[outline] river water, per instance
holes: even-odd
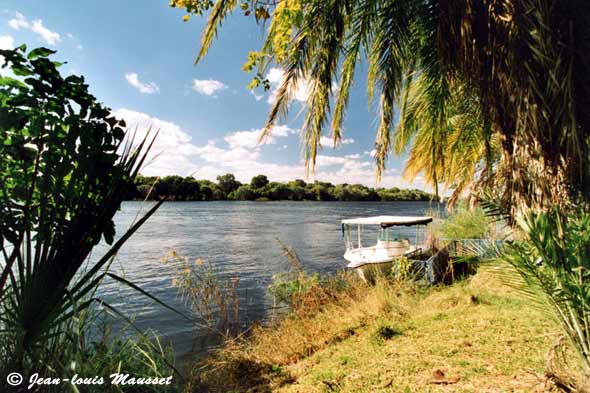
[[[292,247],[296,252],[306,272],[335,273],[347,265],[342,257],[345,251],[341,230],[340,220],[353,217],[379,215],[422,215],[434,208],[439,209],[438,205],[426,202],[166,202],[121,249],[112,268],[118,273],[171,306],[186,313],[190,311],[178,294],[177,288],[172,285],[173,277],[177,276],[180,268],[179,264],[165,264],[160,260],[173,250],[192,261],[200,258],[211,264],[221,278],[239,278],[238,294],[241,326],[246,326],[254,321],[266,322],[273,314],[273,300],[267,290],[274,274],[288,271],[290,266],[277,239]],[[192,353],[201,354],[216,344],[209,331],[163,307],[136,291],[117,282],[107,281],[100,289],[99,295],[133,319],[140,330],[152,329],[173,345],[175,352],[180,360]],[[151,207],[151,202],[125,202],[115,218],[118,236],[122,234],[140,214]],[[99,255],[106,249],[101,244],[94,255]]]

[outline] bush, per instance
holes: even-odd
[[[197,315],[211,327],[214,333],[226,334],[228,332],[237,334],[239,326],[239,300],[237,293],[239,282],[237,277],[222,279],[219,273],[212,264],[201,259],[196,259],[193,264],[188,257],[178,255],[175,251],[171,251],[162,261],[166,263],[171,263],[179,266],[179,273],[173,280],[173,285],[177,287],[183,298]]]
[[[292,306],[304,295],[310,291],[315,286],[319,283],[319,277],[316,273],[310,276],[303,272],[296,272],[294,273],[281,273],[273,276],[273,283],[268,288],[269,293],[274,297],[277,302]]]
[[[445,217],[441,219],[436,219],[432,228],[435,235],[440,238],[447,239],[483,239],[490,237],[490,227],[491,223],[482,208],[476,207],[471,209],[464,204],[460,204]]]

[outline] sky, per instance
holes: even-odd
[[[160,130],[153,155],[142,171],[145,175],[179,175],[214,180],[219,174],[232,173],[242,182],[249,182],[254,175],[265,174],[273,181],[288,181],[298,178],[309,181],[320,180],[335,183],[359,183],[372,187],[376,185],[374,161],[372,156],[378,116],[375,108],[368,108],[365,86],[366,67],[360,66],[345,120],[342,143],[334,150],[327,129],[317,161],[316,171],[307,177],[301,151],[300,127],[303,121],[303,106],[307,93],[304,85],[297,91],[287,119],[276,126],[271,137],[262,146],[257,142],[273,98],[273,91],[280,81],[282,70],[278,67],[271,67],[266,76],[271,83],[271,91],[251,90],[246,88],[252,77],[241,70],[248,52],[260,48],[265,28],[238,12],[228,19],[208,55],[198,65],[194,64],[205,19],[192,16],[188,22],[183,22],[184,11],[169,7],[167,0],[105,0],[101,1],[43,0],[4,0],[0,8],[0,48],[13,48],[25,42],[29,48],[44,46],[58,51],[54,59],[68,62],[61,69],[62,74],[84,75],[90,86],[90,92],[114,111],[116,116],[125,120],[129,128],[141,134],[150,129]],[[409,183],[401,176],[406,156],[390,158],[380,186],[429,189],[420,177]]]

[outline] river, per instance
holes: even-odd
[[[290,246],[296,251],[306,271],[330,274],[344,268],[346,264],[342,256],[345,250],[341,232],[340,220],[353,217],[379,215],[424,215],[438,205],[425,202],[221,202],[166,202],[121,249],[112,268],[118,273],[171,306],[186,313],[191,312],[179,296],[171,281],[179,272],[179,264],[165,264],[160,260],[172,250],[192,261],[202,259],[211,263],[219,277],[239,278],[238,294],[241,326],[246,326],[254,321],[267,321],[273,314],[273,300],[267,290],[274,274],[289,270],[289,265],[277,239]],[[173,345],[176,355],[180,360],[192,353],[201,354],[216,344],[209,331],[159,305],[136,291],[117,282],[109,281],[102,285],[98,295],[134,319],[137,328],[152,329]],[[115,218],[118,237],[143,212],[151,206],[151,202],[125,202]],[[102,244],[94,254],[99,256],[105,249]]]

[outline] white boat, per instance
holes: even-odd
[[[375,273],[381,273],[390,274],[395,267],[395,262],[403,257],[410,259],[421,259],[432,251],[426,246],[420,243],[420,229],[432,222],[432,217],[426,216],[413,217],[407,216],[374,216],[349,219],[342,220],[342,229],[346,247],[344,258],[349,262],[347,267],[356,270],[362,279],[372,281]],[[376,244],[368,246],[362,244],[364,226],[378,226],[379,230]],[[415,238],[414,243],[399,231],[395,232],[394,227],[415,227]],[[353,237],[354,227],[358,233]]]

